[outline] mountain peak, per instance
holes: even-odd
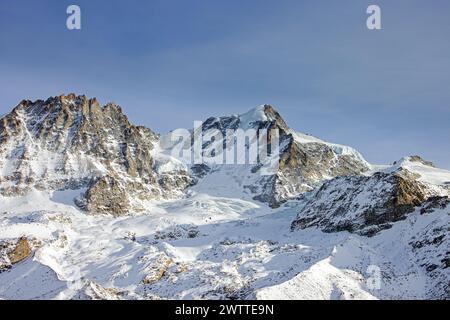
[[[430,167],[435,168],[435,166],[433,162],[425,160],[420,156],[416,155],[414,155],[412,156],[404,157],[398,161],[394,162],[394,165],[398,165],[401,166],[406,165],[409,163],[417,163]]]
[[[251,123],[260,122],[264,122],[268,120],[265,111],[266,108],[265,105],[261,105],[252,109],[247,112],[240,115],[239,116],[241,122],[243,126],[248,127]]]
[[[80,112],[84,115],[88,115],[91,113],[106,111],[123,114],[121,107],[114,103],[110,102],[103,106],[101,106],[96,97],[89,98],[85,95],[77,95],[74,93],[70,93],[66,95],[64,94],[57,96],[50,97],[45,100],[38,99],[34,101],[26,99],[21,101],[12,111],[11,114],[16,114],[22,111],[36,113],[46,112],[48,113],[64,111]]]
[[[247,112],[240,115],[239,116],[240,121],[241,125],[244,129],[252,127],[252,125],[256,123],[275,122],[279,127],[283,129],[287,129],[288,127],[284,120],[278,112],[274,108],[274,107],[268,104],[263,104],[252,109]]]
[[[44,100],[23,100],[9,113],[3,116],[0,126],[3,132],[16,132],[25,124],[32,135],[38,130],[51,127],[63,129],[72,128],[79,128],[81,124],[96,123],[100,125],[105,121],[112,125],[130,127],[131,125],[122,110],[121,107],[114,103],[109,103],[103,106],[100,105],[96,98],[89,98],[84,95],[78,95],[71,93],[67,95],[54,96]]]

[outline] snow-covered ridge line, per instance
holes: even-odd
[[[212,118],[205,121],[203,129],[247,129],[274,128],[280,131],[281,150],[279,172],[263,178],[255,165],[227,166],[193,166],[174,157],[160,145],[160,137],[149,129],[131,125],[119,107],[102,107],[94,100],[81,96],[69,95],[36,102],[25,102],[0,120],[0,299],[355,299],[448,299],[449,236],[450,202],[448,198],[450,174],[417,157],[407,157],[391,166],[370,166],[358,152],[352,148],[331,143],[292,130],[273,107],[264,104],[241,115]],[[368,271],[379,267],[378,287],[370,286]]]
[[[141,184],[141,194],[151,194],[150,198],[167,195],[179,197],[183,195],[183,189],[205,175],[197,176],[196,170],[191,170],[192,164],[174,157],[169,150],[161,148],[160,137],[148,129],[131,125],[119,106],[111,103],[101,107],[95,99],[70,94],[32,102],[25,100],[1,121],[3,146],[0,150],[8,161],[0,162],[2,176],[6,181],[0,182],[0,191],[6,194],[25,192],[38,180],[43,182],[37,187],[62,189],[84,186],[91,180],[111,176],[105,181],[124,187],[129,183]],[[285,201],[317,187],[326,180],[341,176],[369,173],[375,169],[354,148],[324,141],[291,129],[271,105],[261,105],[243,114],[207,119],[202,129],[207,130],[212,128],[225,131],[231,129],[278,129],[281,133],[281,156],[279,170],[269,177],[258,177],[261,168],[248,165],[247,184],[244,180],[239,184],[252,192],[254,197],[273,206],[278,206]],[[202,171],[214,174],[220,167],[213,169],[205,167]],[[242,173],[243,166],[236,166],[236,175]]]

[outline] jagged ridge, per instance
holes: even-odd
[[[160,178],[164,181],[165,177],[155,174],[152,151],[160,138],[149,129],[131,125],[119,106],[111,103],[101,107],[96,100],[71,94],[51,98],[45,101],[40,100],[35,102],[24,100],[9,114],[0,120],[0,153],[3,160],[0,164],[1,171],[0,192],[4,195],[15,195],[27,193],[31,188],[57,190],[87,188],[87,193],[76,202],[83,208],[93,212],[104,212],[119,214],[138,208],[137,200],[158,198],[179,193],[193,181],[185,172],[178,173],[177,185],[161,188]]]

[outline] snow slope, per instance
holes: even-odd
[[[36,191],[21,199],[1,199],[2,209],[0,216],[0,239],[15,239],[23,235],[38,239],[41,243],[32,256],[11,269],[0,274],[0,299],[61,299],[94,298],[94,291],[102,298],[127,299],[313,299],[362,299],[433,298],[433,289],[436,285],[420,265],[420,255],[415,255],[409,242],[429,225],[448,226],[448,217],[437,211],[424,216],[417,211],[391,229],[369,238],[343,232],[327,234],[313,228],[291,233],[289,226],[296,215],[298,203],[290,202],[278,210],[273,210],[255,201],[235,198],[211,196],[193,191],[190,197],[182,200],[148,203],[148,213],[117,218],[87,215],[70,204],[77,192],[69,191],[50,194]],[[367,287],[369,265],[379,266],[382,271],[381,288],[374,290]],[[165,269],[163,275],[154,283],[144,284],[143,279],[161,268]],[[166,268],[161,262],[162,258],[171,261]]]

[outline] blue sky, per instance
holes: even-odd
[[[192,127],[194,120],[200,120],[212,115],[242,113],[255,106],[266,103],[274,105],[292,127],[330,141],[355,146],[372,163],[390,163],[406,155],[418,154],[450,170],[450,1],[402,0],[393,1],[375,0],[315,1],[251,0],[151,0],[147,1],[61,0],[0,0],[0,115],[7,112],[24,98],[35,99],[72,92],[98,98],[101,103],[113,101],[121,105],[133,123],[147,126],[158,132],[165,132],[178,127]],[[366,27],[366,9],[369,4],[378,4],[382,10],[382,31],[369,31]],[[82,11],[82,31],[66,30],[66,9],[69,4],[78,4]]]

